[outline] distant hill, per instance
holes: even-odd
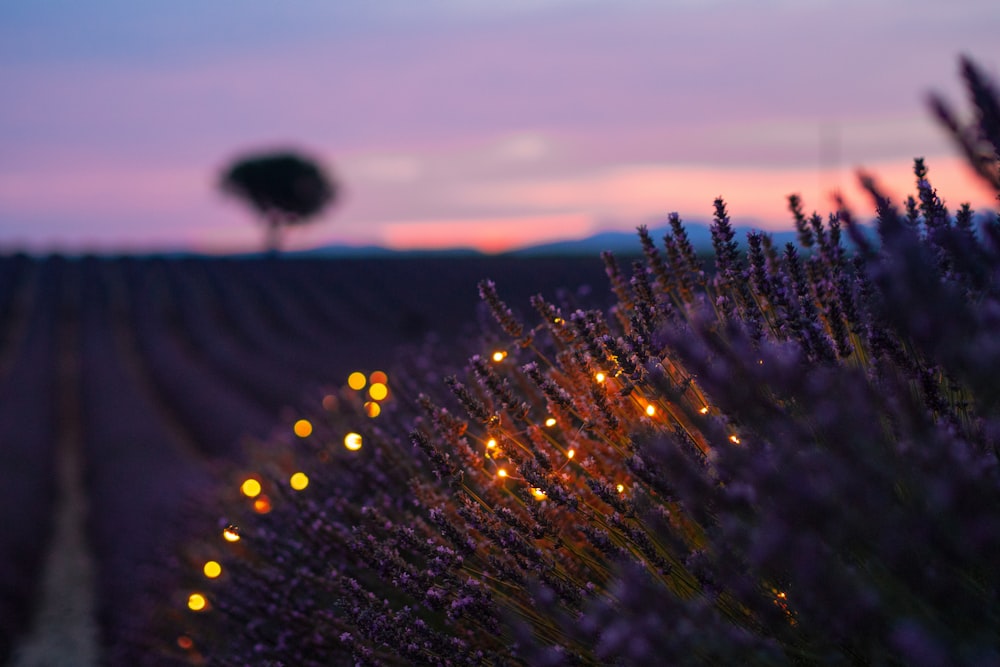
[[[516,257],[570,256],[597,256],[603,251],[610,251],[619,254],[637,254],[641,251],[637,234],[634,229],[629,231],[606,231],[582,239],[568,240],[536,245],[506,252],[500,255]],[[353,246],[330,245],[306,250],[284,252],[289,256],[320,257],[401,257],[405,256],[424,257],[466,257],[486,254],[472,248],[453,248],[437,250],[394,250],[375,245]],[[697,223],[685,223],[685,227],[693,245],[699,251],[711,251],[711,235],[708,225]],[[770,232],[777,244],[795,240],[795,231]],[[653,238],[659,240],[670,230],[668,226],[649,228]],[[737,239],[744,240],[747,232],[758,228],[750,227],[736,227]]]
[[[619,254],[639,254],[641,250],[637,232],[633,230],[602,232],[583,239],[554,242],[512,251],[511,255],[528,257],[552,255],[578,255],[583,254],[596,255],[603,251],[609,251]],[[710,230],[707,224],[685,222],[685,229],[694,248],[700,252],[710,252],[712,247]],[[796,235],[794,231],[770,232],[777,246],[788,242],[794,242]],[[669,226],[650,227],[650,235],[658,243],[670,229]],[[746,233],[760,228],[748,227],[735,227],[736,237],[744,247]]]

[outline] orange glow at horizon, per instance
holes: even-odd
[[[471,247],[487,253],[498,253],[529,245],[580,237],[592,232],[593,218],[587,213],[554,214],[542,213],[537,215],[530,214],[516,217],[428,220],[384,223],[383,228],[383,243],[391,249],[432,249],[454,247]]]
[[[616,220],[615,229],[631,232],[638,223],[658,224],[652,220],[665,220],[668,213],[677,210],[684,220],[707,222],[712,216],[714,198],[723,196],[735,224],[771,231],[794,229],[787,205],[788,194],[800,194],[808,214],[815,210],[824,216],[834,210],[833,193],[839,190],[862,222],[875,216],[870,196],[858,185],[858,168],[871,175],[897,205],[915,191],[911,159],[895,159],[840,168],[723,166],[664,164],[626,164],[576,176],[490,183],[479,186],[469,201],[485,208],[514,203],[527,212],[519,216],[458,219],[429,219],[381,223],[383,244],[393,249],[431,249],[467,246],[490,254],[557,240],[580,238],[608,229],[598,223],[602,220]],[[997,208],[995,196],[959,157],[939,155],[927,157],[930,181],[952,211],[967,200],[976,210]]]

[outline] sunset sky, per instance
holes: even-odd
[[[255,149],[299,147],[329,167],[343,187],[343,199],[318,224],[296,230],[288,245],[301,248],[330,243],[420,247],[472,246],[494,250],[658,222],[673,210],[690,220],[706,220],[715,196],[725,196],[735,223],[786,229],[785,195],[799,191],[810,209],[829,210],[828,192],[840,186],[862,214],[871,208],[854,187],[854,169],[864,166],[898,196],[909,191],[911,158],[926,156],[934,183],[949,204],[991,205],[992,197],[970,177],[928,113],[924,98],[931,89],[969,110],[957,77],[959,53],[968,54],[1000,81],[1000,4],[993,0],[756,0],[297,0],[173,0],[169,2],[34,0],[0,5],[0,251],[149,251],[186,248],[220,253],[261,247],[262,234],[245,208],[216,191],[218,173],[232,157]]]

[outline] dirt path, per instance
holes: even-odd
[[[57,512],[53,542],[46,561],[41,602],[32,631],[15,653],[10,667],[96,667],[98,663],[98,639],[94,613],[93,564],[84,533],[86,502],[81,486],[79,456],[69,448],[65,447],[59,458],[59,474],[62,490]]]
[[[40,603],[30,633],[15,651],[8,667],[97,667],[99,663],[99,641],[95,614],[94,563],[86,536],[87,502],[83,487],[83,464],[80,453],[79,361],[75,353],[78,348],[75,323],[65,318],[59,340],[59,438],[56,461],[59,489],[52,541],[45,563]]]

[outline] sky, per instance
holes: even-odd
[[[709,220],[714,197],[723,196],[735,223],[770,229],[789,229],[786,195],[800,192],[808,210],[830,211],[830,192],[840,189],[859,214],[873,208],[856,186],[856,169],[867,169],[898,199],[912,191],[911,159],[926,156],[932,181],[948,204],[996,205],[992,195],[973,178],[927,109],[926,94],[937,91],[968,115],[968,103],[958,77],[958,56],[967,53],[1000,82],[1000,5],[993,0],[579,0],[257,0],[37,1],[0,3],[0,251],[84,252],[241,251],[262,247],[263,234],[248,208],[218,191],[219,173],[231,160],[254,151],[293,148],[324,164],[341,188],[337,203],[320,219],[289,234],[288,247],[374,244],[396,248],[474,247],[491,251],[662,222],[673,210],[689,221]]]

